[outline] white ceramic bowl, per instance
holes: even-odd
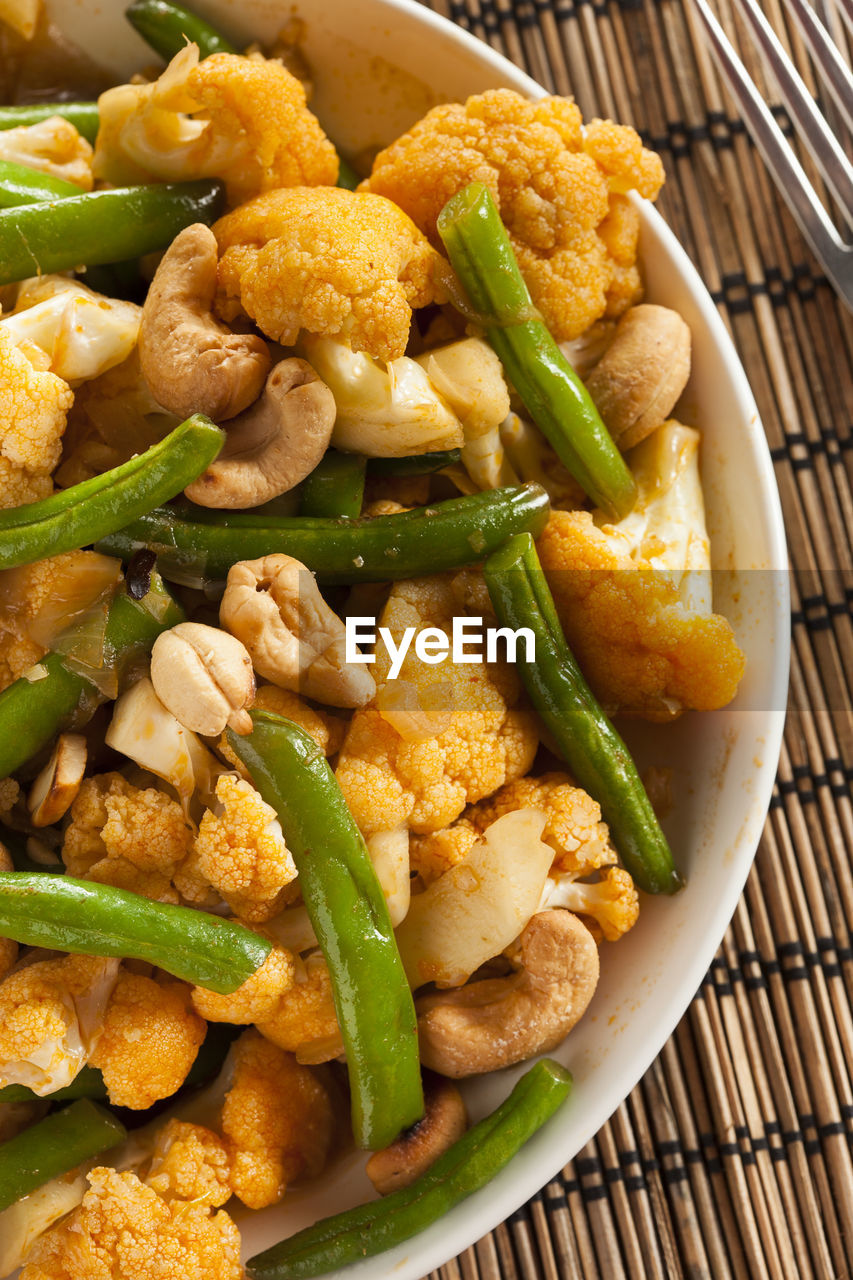
[[[645,899],[639,923],[618,946],[604,945],[600,986],[590,1010],[555,1056],[572,1070],[576,1087],[568,1104],[488,1186],[405,1246],[346,1270],[347,1280],[418,1280],[490,1231],[534,1194],[591,1138],[631,1090],[667,1040],[695,993],[731,918],[752,861],[768,805],[780,747],[788,669],[787,563],[781,514],[765,439],[751,393],[731,341],[699,277],[681,247],[651,205],[643,205],[641,251],[649,299],[678,309],[693,330],[694,358],[684,417],[704,431],[703,472],[715,564],[718,607],[729,617],[748,656],[747,675],[735,704],[717,713],[685,716],[672,727],[631,731],[630,741],[641,759],[674,768],[676,807],[665,826],[689,886],[674,899]],[[315,76],[314,108],[342,149],[352,152],[391,140],[434,104],[502,85],[539,97],[541,88],[484,44],[410,0],[200,0],[196,8],[237,40],[270,39],[295,14],[304,20],[304,49]],[[353,1156],[309,1189],[289,1191],[282,1206],[241,1220],[247,1256],[316,1219],[371,1197],[361,1156]],[[150,54],[124,21],[119,0],[47,0],[50,13],[72,38],[120,76],[150,62]],[[469,1083],[466,1097],[475,1120],[500,1103],[524,1067]]]

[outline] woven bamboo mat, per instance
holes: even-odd
[[[632,123],[662,155],[669,177],[658,207],[697,265],[736,342],[761,411],[781,493],[792,562],[793,644],[790,710],[773,802],[754,868],[723,944],[679,1028],[636,1089],[595,1138],[560,1175],[496,1231],[432,1275],[429,1280],[546,1280],[634,1277],[746,1278],[845,1277],[853,1274],[853,902],[851,781],[853,777],[853,554],[853,321],[835,297],[772,186],[716,74],[685,0],[430,0],[433,8],[483,38],[553,92],[574,94],[586,117],[601,115]],[[780,0],[764,0],[764,7],[810,84],[813,79],[801,45],[786,25]],[[722,22],[761,83],[761,76],[727,0],[715,0]]]

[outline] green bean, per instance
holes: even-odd
[[[81,135],[94,143],[99,127],[99,117],[98,104],[95,100],[82,102],[61,102],[14,105],[0,105],[0,131],[18,127],[28,127],[58,115],[71,122]]]
[[[535,655],[517,661],[519,673],[533,704],[554,739],[575,780],[598,802],[621,860],[638,886],[650,893],[673,893],[682,886],[670,849],[629,752],[591,692],[567,644],[548,585],[529,533],[515,536],[485,562],[485,577],[492,604],[501,624],[513,629],[528,628],[534,633]]]
[[[21,677],[0,694],[0,778],[9,776],[50,743],[58,732],[73,723],[79,726],[87,721],[108,695],[95,683],[108,673],[118,685],[125,669],[143,652],[148,652],[159,633],[183,620],[184,613],[165,589],[159,575],[152,575],[151,589],[141,600],[134,600],[122,590],[114,599],[108,614],[104,638],[104,665],[102,670],[87,675],[73,666],[73,643],[67,657],[54,651],[42,659],[35,670]],[[73,629],[64,637],[73,639]]]
[[[366,468],[366,459],[360,455],[329,451],[310,475],[302,482],[299,512],[300,517],[339,517],[356,518],[360,515],[363,499]]]
[[[549,507],[547,493],[538,485],[528,484],[450,500],[399,514],[354,520],[264,516],[207,512],[202,508],[154,511],[97,543],[98,550],[127,559],[142,545],[157,551],[159,571],[175,581],[189,581],[201,575],[221,580],[235,562],[284,551],[308,566],[324,584],[396,580],[460,567],[481,560],[514,533],[530,529],[537,537],[547,522]]]
[[[238,50],[230,41],[210,24],[183,6],[163,0],[135,0],[125,11],[126,18],[145,41],[165,62],[171,61],[185,46],[188,41],[197,44],[201,60],[215,53],[237,54]]]
[[[270,713],[252,711],[253,732],[245,738],[228,731],[228,743],[249,772],[263,799],[275,810],[299,874],[299,881],[308,914],[329,967],[336,1010],[346,1051],[351,1096],[353,1131],[358,1146],[376,1149],[386,1146],[424,1114],[414,1004],[397,948],[385,900],[366,847],[322,751],[308,734],[291,722]]]
[[[62,1110],[52,1114],[0,1145],[0,1212],[52,1179],[58,1177],[125,1139],[127,1135],[125,1128],[111,1113],[87,1100],[78,1100]]]
[[[324,1219],[248,1260],[249,1280],[297,1280],[326,1274],[364,1258],[381,1253],[409,1239],[448,1213],[455,1205],[488,1183],[565,1101],[571,1089],[572,1076],[554,1060],[541,1059],[521,1077],[503,1104],[454,1143],[430,1168],[407,1187],[369,1203]]]
[[[260,967],[271,949],[271,943],[244,927],[194,909],[158,902],[109,885],[63,876],[48,876],[14,872],[0,872],[0,935],[28,945],[98,956],[140,959],[153,964],[186,981],[226,995],[232,993]]]
[[[0,160],[0,209],[8,208],[47,201],[52,201],[82,194],[81,187],[75,184],[12,161]]]
[[[631,510],[636,500],[636,485],[625,462],[602,421],[592,399],[535,310],[508,237],[490,193],[483,183],[471,183],[449,200],[439,215],[438,230],[455,272],[486,329],[487,338],[501,360],[508,379],[566,467],[596,504],[613,517],[622,517]]]
[[[181,1088],[191,1087],[206,1083],[218,1074],[232,1041],[243,1028],[226,1024],[209,1023],[206,1035],[193,1064]],[[52,1103],[75,1100],[81,1098],[100,1100],[107,1098],[107,1089],[100,1069],[86,1065],[78,1073],[70,1084],[44,1097]],[[7,1102],[38,1101],[39,1096],[26,1086],[14,1084],[0,1088],[0,1103]]]
[[[436,472],[459,462],[461,458],[461,449],[453,449],[423,454],[395,458],[385,457],[368,459],[367,470],[370,477],[396,477],[429,474]]]
[[[0,569],[9,568],[90,545],[182,491],[219,454],[226,434],[203,415],[193,415],[158,443],[119,466],[40,501],[0,511]]]
[[[184,227],[196,222],[211,223],[223,210],[223,188],[220,182],[202,180],[190,182],[117,188],[81,194],[58,201],[22,206],[0,212],[0,285],[40,274],[78,269],[87,266],[120,261],[165,248]]]

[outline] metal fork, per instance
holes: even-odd
[[[834,224],[796,156],[706,0],[692,0],[721,73],[742,114],[742,118],[801,231],[842,300],[853,311],[853,245],[846,243]],[[735,0],[747,23],[750,34],[775,79],[792,124],[799,133],[848,224],[853,228],[853,167],[784,50],[757,0]],[[813,62],[845,125],[853,132],[853,75],[808,0],[783,0],[810,50]],[[853,0],[835,0],[842,16],[853,31]]]

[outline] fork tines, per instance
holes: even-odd
[[[853,247],[845,243],[759,91],[743,65],[706,0],[693,0],[723,77],[770,172],[805,237],[843,301],[853,310]],[[848,224],[853,227],[853,166],[788,57],[757,0],[736,0],[751,36],[773,76],[792,123],[800,135]],[[783,0],[809,48],[815,67],[846,126],[853,131],[853,76],[827,30],[807,0]],[[853,0],[836,0],[843,17],[853,26]]]

